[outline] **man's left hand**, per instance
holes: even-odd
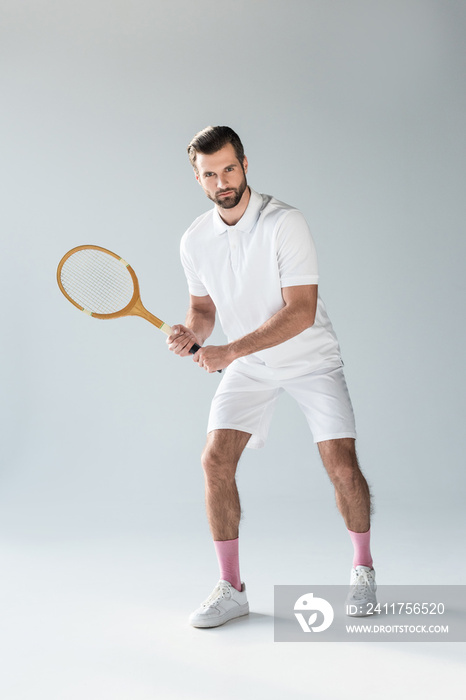
[[[235,358],[228,344],[223,346],[205,346],[200,348],[193,356],[193,360],[198,363],[198,365],[210,373],[213,373],[219,370],[225,369]]]

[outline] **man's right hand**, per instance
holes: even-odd
[[[180,324],[172,326],[172,332],[168,337],[166,341],[170,350],[181,357],[188,356],[191,348],[195,343],[200,344],[191,330],[183,325]]]

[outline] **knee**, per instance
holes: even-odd
[[[201,462],[205,477],[209,480],[228,480],[235,476],[236,464],[221,450],[208,444],[204,449],[201,456]]]
[[[335,486],[350,490],[358,481],[360,477],[360,471],[354,446],[350,444],[346,445],[335,445],[333,449],[322,450],[322,456],[325,467],[332,482]]]
[[[210,473],[215,470],[215,464],[217,460],[213,450],[207,446],[206,446],[203,451],[201,455],[201,464],[204,472],[206,476]]]
[[[334,486],[340,491],[349,492],[355,489],[359,482],[359,469],[357,464],[348,463],[337,465],[330,474]]]

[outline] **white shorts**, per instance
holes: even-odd
[[[247,444],[249,448],[261,448],[265,444],[276,401],[281,392],[285,391],[295,398],[306,417],[315,442],[347,437],[356,438],[355,418],[342,367],[328,368],[290,379],[273,382],[253,378],[238,370],[234,365],[230,365],[225,372],[213,399],[210,412],[207,432],[218,429],[232,429],[251,433],[251,437]]]

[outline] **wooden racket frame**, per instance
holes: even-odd
[[[81,245],[67,252],[61,260],[57,269],[57,280],[59,288],[66,298],[76,307],[94,318],[105,320],[127,316],[138,316],[143,318],[151,323],[168,335],[172,333],[172,328],[157,317],[149,312],[143,305],[140,296],[140,291],[137,277],[131,266],[121,257],[109,250],[99,246],[93,245]],[[122,262],[130,274],[133,282],[134,288],[133,296],[128,304],[120,311],[108,314],[102,314],[91,312],[80,305],[71,298],[66,291],[61,281],[61,271],[64,264],[72,255],[79,251],[89,249],[96,250],[107,254]]]
[[[57,280],[59,288],[63,294],[75,307],[94,318],[105,320],[129,316],[138,316],[150,322],[167,335],[172,334],[172,328],[160,319],[148,311],[143,305],[140,296],[139,283],[136,274],[130,265],[121,257],[109,250],[99,246],[93,245],[83,245],[73,248],[64,255],[59,264],[57,270]],[[108,314],[101,314],[92,312],[86,309],[73,300],[66,291],[61,281],[61,271],[64,264],[73,254],[79,251],[89,249],[100,251],[113,257],[124,264],[131,276],[134,287],[133,295],[130,301],[122,310]],[[201,347],[195,342],[189,352],[194,355]],[[221,369],[217,372],[221,373]]]

